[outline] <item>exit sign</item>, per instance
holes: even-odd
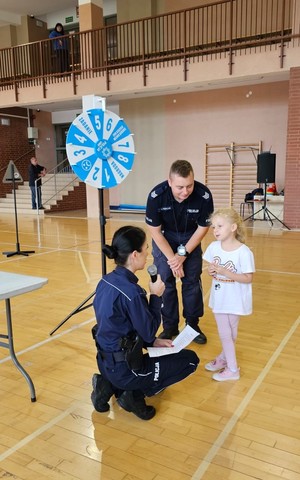
[[[74,22],[73,21],[73,16],[68,16],[70,17],[66,17],[65,20],[65,24],[70,23]]]

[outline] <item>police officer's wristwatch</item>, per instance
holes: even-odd
[[[179,245],[177,248],[177,254],[180,256],[188,257],[189,256],[189,252],[187,252],[186,247],[183,245]]]

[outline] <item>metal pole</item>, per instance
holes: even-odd
[[[101,187],[99,190],[99,196],[100,216],[100,232],[101,250],[102,270],[102,276],[107,273],[106,266],[106,259],[105,255],[102,250],[102,248],[105,244],[105,230],[106,218],[104,214],[104,197],[103,190]]]

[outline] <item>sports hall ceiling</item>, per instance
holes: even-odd
[[[0,0],[0,25],[9,22],[5,19],[12,15],[22,15],[27,15],[42,16],[48,13],[52,13],[61,11],[70,8],[78,6],[78,0]]]

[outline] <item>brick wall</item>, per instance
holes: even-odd
[[[30,163],[30,158],[35,155],[35,148],[29,144],[28,140],[27,131],[28,122],[27,115],[27,110],[22,108],[17,107],[9,109],[0,109],[1,114],[0,119],[5,118],[9,119],[10,125],[0,125],[0,197],[4,198],[7,194],[12,192],[12,183],[4,184],[2,181],[8,165],[11,160],[14,162],[24,181],[28,181],[28,170]],[[67,211],[87,208],[86,199],[86,187],[84,183],[80,181],[80,185],[61,200],[56,207],[52,207],[51,211]],[[16,117],[10,116],[5,117],[5,114],[12,115],[16,115]],[[15,185],[18,187],[19,183]]]
[[[64,196],[62,200],[58,201],[57,205],[51,207],[51,213],[55,212],[85,209],[87,208],[86,193],[86,186],[84,182],[80,182],[79,186],[76,186],[73,191],[66,196]],[[44,212],[47,213],[47,211]]]
[[[28,121],[26,117],[27,113],[26,109],[16,108],[14,109],[0,110],[1,115],[0,119],[7,118],[10,122],[10,126],[2,125],[0,124],[0,197],[4,197],[12,191],[12,184],[3,184],[2,180],[5,174],[7,166],[11,160],[14,162],[24,181],[28,179],[28,167],[30,162],[30,158],[35,155],[35,149],[28,143],[27,130]],[[5,117],[5,113],[9,113],[11,115],[18,115],[26,118]]]
[[[300,227],[300,68],[292,68],[290,72],[289,100],[288,111],[287,141],[286,160],[286,169],[284,211],[284,221],[290,228],[299,229]]]

